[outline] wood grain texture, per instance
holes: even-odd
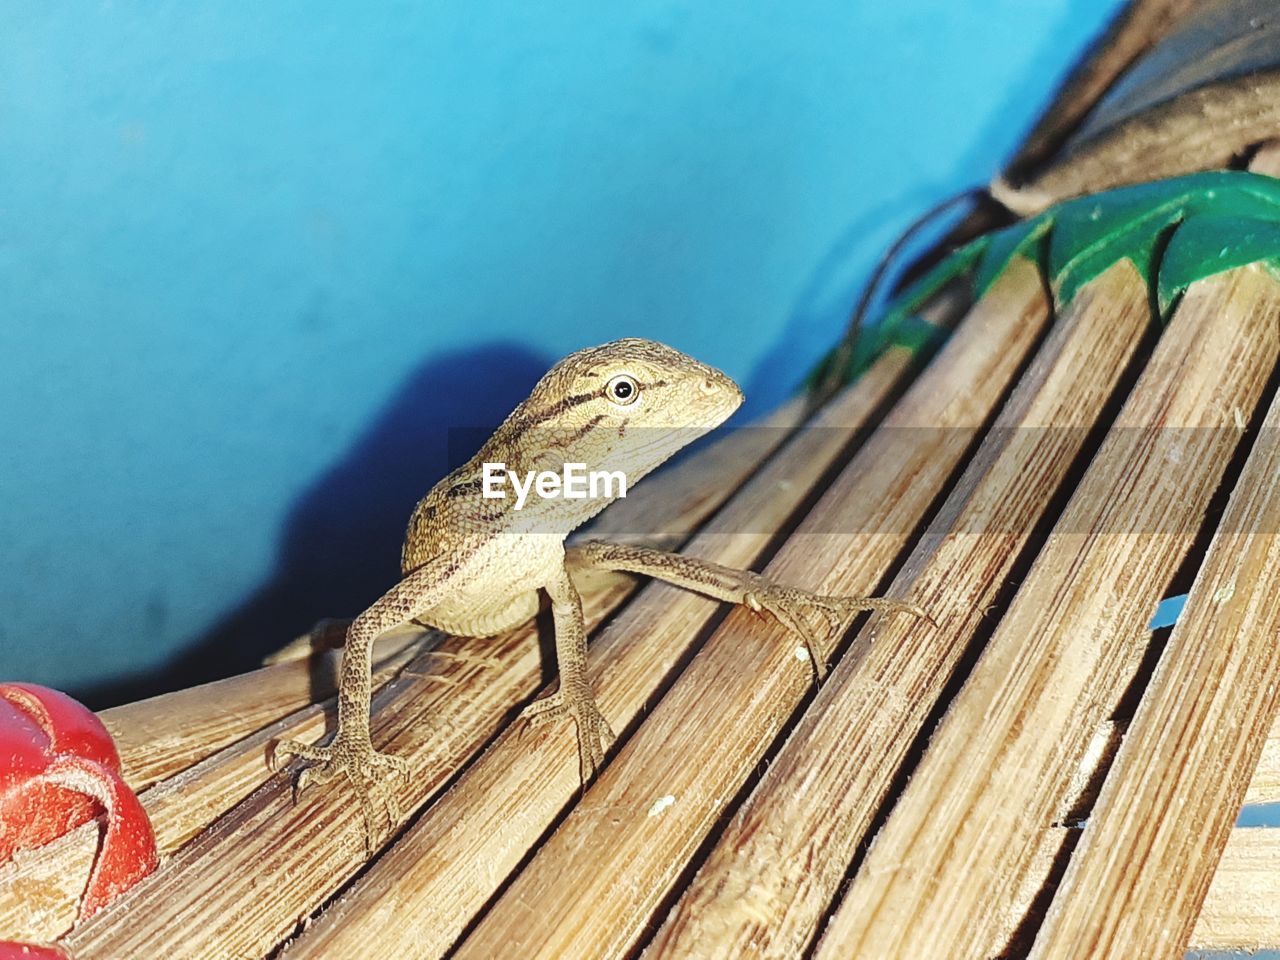
[[[797,640],[781,628],[738,609],[715,631],[650,715],[457,951],[456,957],[614,957],[627,955],[707,834],[812,686],[811,665],[796,657]],[[951,480],[1045,326],[1049,311],[1037,270],[1020,259],[966,319],[939,355],[829,488],[766,569],[771,579],[829,593],[863,595],[874,591],[913,538],[933,502]]]
[[[382,857],[283,952],[291,960],[359,955],[370,959],[442,956],[580,789],[577,752],[562,727],[531,728],[514,722],[448,792]],[[897,348],[797,433],[680,552],[735,567],[751,567],[873,414],[884,404],[912,362],[909,352]],[[644,589],[591,645],[592,689],[613,730],[626,731],[654,699],[666,678],[704,634],[703,628],[722,607],[707,598],[666,584],[652,583]]]
[[[1280,704],[1280,507],[1280,403],[1273,403],[1246,463],[1178,621],[1127,732],[1033,947],[1032,958],[1173,956],[1183,952]],[[1270,335],[1269,355],[1280,353],[1280,284],[1253,272],[1245,298],[1258,322]]]
[[[1272,726],[1250,781],[1244,800],[1244,804],[1280,803],[1280,721]]]
[[[1253,951],[1263,949],[1280,949],[1280,864],[1280,829],[1232,829],[1191,936],[1189,946],[1191,950]]]
[[[1002,951],[1025,915],[1062,838],[1057,828],[1085,769],[1102,757],[1096,738],[1133,675],[1147,638],[1146,623],[1194,539],[1210,499],[1276,363],[1275,284],[1254,268],[1206,279],[1189,292],[990,643],[931,740],[922,761],[883,826],[818,948],[817,956],[990,956]]]
[[[136,792],[193,764],[309,704],[327,699],[336,692],[338,653],[331,651],[308,660],[296,660],[98,712],[119,750],[125,780]],[[407,630],[381,638],[375,650],[375,662],[395,655],[421,635],[421,630]]]
[[[794,957],[803,955],[813,938],[902,762],[960,660],[986,621],[1000,613],[994,608],[1018,557],[1039,545],[1032,536],[1119,384],[1151,321],[1145,286],[1130,263],[1118,265],[1082,292],[1025,374],[980,451],[889,592],[909,596],[929,610],[937,626],[878,616],[866,625],[863,657],[836,670],[744,806],[737,812],[645,955],[653,957]]]
[[[156,873],[62,941],[78,958],[159,955],[168,957],[259,956],[269,951],[343,885],[364,864],[363,826],[353,799],[341,779],[310,791],[295,805],[291,794],[292,768],[270,778],[171,858]],[[438,647],[417,657],[374,697],[374,739],[382,748],[410,759],[415,773],[408,783],[393,781],[402,818],[392,826],[398,828],[503,727],[516,708],[538,690],[540,674],[535,624],[490,640],[445,638]],[[766,420],[767,429],[735,431],[690,459],[682,468],[654,476],[633,495],[635,503],[646,504],[646,529],[662,537],[665,531],[694,529],[750,476],[804,416],[804,403],[797,399]],[[634,580],[619,576],[596,578],[582,588],[588,624],[598,624],[634,590]],[[260,775],[269,772],[260,751],[253,759]],[[147,915],[152,922],[137,924],[136,915]],[[273,891],[271,898],[257,895],[262,887]]]
[[[1016,176],[1046,162],[1121,74],[1195,9],[1199,0],[1132,0],[1110,25],[1089,54],[1071,73],[1022,145],[1010,169]]]
[[[1273,136],[1280,127],[1280,75],[1273,72],[1242,76],[1207,85],[1150,108],[1141,118],[1105,131],[1081,143],[1061,163],[1051,165],[1014,191],[999,181],[992,184],[992,196],[1024,217],[1068,198],[1142,182],[1180,176],[1194,171],[1230,168],[1234,157],[1248,150],[1250,146]]]
[[[1146,642],[1146,623],[1196,536],[1208,505],[1240,438],[1238,425],[1251,417],[1276,362],[1274,283],[1255,269],[1244,269],[1195,284],[1179,307],[1126,404],[972,673],[929,742],[929,747],[856,875],[816,951],[816,957],[986,957],[999,954],[1024,918],[1062,836],[1058,826],[1082,768],[1097,761],[1096,736],[1115,708]]]
[[[332,726],[335,704],[333,700],[319,704],[308,704],[273,723],[262,726],[198,763],[142,790],[138,796],[151,822],[162,862],[273,775],[267,760],[270,744],[282,737],[319,737]],[[0,938],[43,942],[63,935],[72,928],[99,844],[100,827],[93,821],[41,847],[19,853],[11,862],[0,865]],[[408,628],[391,635],[373,675],[373,689],[378,689],[410,662],[428,637],[418,628]],[[261,675],[264,681],[280,678],[280,672],[271,667],[244,676]],[[167,753],[169,741],[164,740],[157,749]]]

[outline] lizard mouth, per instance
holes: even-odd
[[[734,380],[717,369],[708,367],[706,375],[698,384],[698,389],[701,396],[713,401],[719,401],[718,407],[725,411],[719,419],[715,420],[716,425],[738,408],[744,400],[744,394]]]

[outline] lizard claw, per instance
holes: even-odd
[[[323,785],[340,773],[345,776],[356,793],[362,809],[365,828],[364,836],[366,852],[371,857],[384,830],[379,830],[379,822],[385,825],[386,834],[394,829],[404,817],[395,793],[386,782],[389,774],[408,778],[412,771],[410,764],[402,758],[377,752],[367,738],[344,737],[340,732],[329,746],[320,746],[293,740],[278,741],[272,754],[277,763],[281,757],[296,757],[305,763],[293,779],[294,802],[310,787]]]
[[[579,753],[581,781],[585,784],[591,780],[604,762],[605,754],[609,746],[617,737],[590,694],[569,697],[563,690],[532,702],[521,711],[519,716],[534,726],[553,721],[564,716],[572,717],[576,724]]]
[[[744,601],[748,607],[760,614],[770,614],[784,626],[799,636],[809,654],[819,681],[825,678],[828,666],[826,659],[816,648],[809,634],[808,616],[818,615],[825,624],[828,636],[838,634],[856,613],[867,610],[875,610],[888,613],[905,612],[925,619],[937,626],[934,620],[916,603],[883,598],[845,597],[825,595],[772,583],[762,579],[745,596]]]

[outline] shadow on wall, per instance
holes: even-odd
[[[419,367],[338,462],[303,493],[291,510],[280,537],[277,565],[271,579],[185,652],[160,668],[129,680],[77,691],[73,694],[92,707],[123,703],[254,669],[265,656],[325,617],[353,617],[399,580],[400,552],[408,520],[417,501],[446,473],[470,457],[551,364],[519,345],[500,343],[439,355]]]

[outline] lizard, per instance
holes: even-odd
[[[381,633],[412,621],[464,638],[504,633],[536,617],[541,590],[550,598],[559,681],[557,690],[525,706],[520,717],[535,725],[567,717],[575,722],[582,784],[592,780],[615,736],[596,703],[587,676],[587,638],[580,596],[569,569],[592,569],[645,575],[774,617],[800,637],[820,680],[827,665],[809,641],[806,618],[819,615],[832,631],[856,612],[872,609],[926,616],[917,605],[890,599],[828,596],[776,583],[760,574],[643,546],[590,541],[565,545],[567,537],[625,490],[620,486],[587,498],[532,496],[517,510],[511,497],[485,496],[486,463],[517,472],[561,470],[567,462],[623,471],[628,486],[635,483],[692,441],[720,425],[742,404],[743,394],[731,377],[662,343],[630,337],[577,351],[554,365],[471,459],[447,475],[415,506],[402,551],[402,579],[347,626],[339,682],[336,732],[328,746],[283,739],[274,746],[275,758],[297,757],[303,764],[295,779],[295,796],[342,773],[350,782],[362,805],[367,849],[372,850],[376,831],[375,797],[393,826],[399,815],[385,778],[411,772],[407,760],[375,750],[370,733],[372,643]]]

